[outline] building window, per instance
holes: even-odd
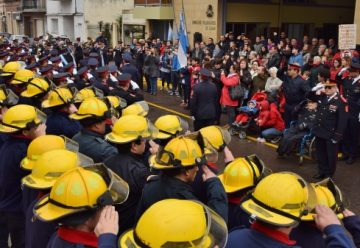
[[[51,21],[51,29],[53,34],[59,34],[58,25],[58,19],[56,18],[52,18]]]

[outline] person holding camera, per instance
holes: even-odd
[[[147,55],[145,59],[145,63],[148,67],[148,72],[150,84],[150,94],[152,95],[156,95],[157,93],[157,80],[160,75],[160,72],[158,67],[160,62],[157,52],[157,50],[156,48],[152,48],[148,51]]]

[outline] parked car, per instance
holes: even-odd
[[[18,35],[11,35],[9,39],[10,41],[11,42],[16,39],[20,42],[19,43],[23,42],[25,40],[23,39],[28,39],[29,41],[29,36],[22,34]]]

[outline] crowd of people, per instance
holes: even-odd
[[[303,41],[289,40],[284,32],[271,38],[257,37],[253,44],[243,33],[235,39],[234,33],[228,33],[216,43],[211,37],[206,42],[195,42],[194,48],[188,50],[188,66],[181,68],[178,59],[178,41],[161,43],[160,39],[135,40],[127,46],[120,42],[112,49],[103,35],[86,42],[55,39],[35,38],[31,44],[29,40],[1,43],[0,105],[1,109],[0,140],[0,247],[266,247],[360,247],[360,218],[348,209],[340,189],[332,179],[335,172],[338,148],[342,151],[343,157],[349,164],[353,163],[358,151],[360,100],[360,68],[358,54],[338,51],[333,38],[327,43],[322,39],[304,37]],[[319,173],[314,176],[315,182],[309,183],[299,175],[289,172],[272,173],[268,166],[256,155],[235,158],[227,145],[231,143],[230,127],[257,132],[259,142],[271,141],[279,142],[278,157],[289,155],[301,136],[310,134],[315,137]],[[160,90],[179,99],[179,103],[190,112],[194,120],[194,131],[189,130],[189,123],[177,115],[163,115],[153,122],[147,118],[149,107],[144,98],[145,92],[156,96]],[[220,120],[223,113],[227,113],[227,125],[222,128]],[[347,236],[342,224],[352,236]],[[218,160],[221,152],[224,162]],[[218,169],[225,163],[224,171]],[[158,90],[159,78],[162,86]]]

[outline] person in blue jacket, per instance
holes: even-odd
[[[45,134],[45,130],[46,126],[44,124],[46,116],[34,107],[29,105],[17,105],[10,108],[4,115],[0,127],[0,132],[9,134],[9,138],[4,143],[0,150],[0,233],[9,232],[12,247],[25,247],[25,219],[22,202],[21,178],[29,173],[20,168],[20,161],[26,156],[27,148],[30,142],[37,137]]]
[[[46,123],[47,127],[46,134],[63,135],[71,139],[74,135],[80,131],[81,127],[80,123],[78,121],[70,119],[69,116],[72,113],[76,112],[77,110],[74,104],[74,94],[72,90],[68,87],[58,87],[51,91],[47,100],[42,101],[42,107],[46,109],[50,109],[51,113],[48,118]]]
[[[94,247],[109,248],[116,247],[116,235],[118,231],[118,215],[113,206],[110,205],[123,203],[127,199],[129,192],[128,184],[103,164],[95,164],[87,166],[74,168],[66,172],[56,180],[49,194],[46,195],[37,202],[34,207],[34,211],[35,217],[42,221],[49,222],[53,221],[57,223],[61,224],[58,230],[51,238],[47,246],[50,248],[77,248]]]
[[[296,245],[296,241],[290,239],[289,235],[294,228],[299,224],[301,217],[309,213],[315,208],[315,222],[320,231],[326,236],[325,242],[327,247],[355,247],[352,241],[345,233],[338,218],[330,208],[322,205],[316,205],[317,200],[314,188],[298,175],[291,172],[280,172],[271,174],[260,181],[250,195],[248,199],[241,204],[242,209],[251,215],[253,222],[250,229],[239,228],[234,230],[229,234],[229,238],[226,247],[237,247],[258,248],[263,247],[267,248],[296,247],[301,247]]]
[[[225,169],[223,173],[218,176],[224,187],[228,197],[228,203],[229,209],[227,226],[229,231],[230,231],[234,228],[243,226],[248,228],[251,225],[250,220],[250,215],[243,210],[240,206],[241,201],[245,198],[247,193],[252,190],[265,174],[265,167],[263,161],[259,159],[256,155],[252,155],[244,157],[237,158],[228,164]]]

